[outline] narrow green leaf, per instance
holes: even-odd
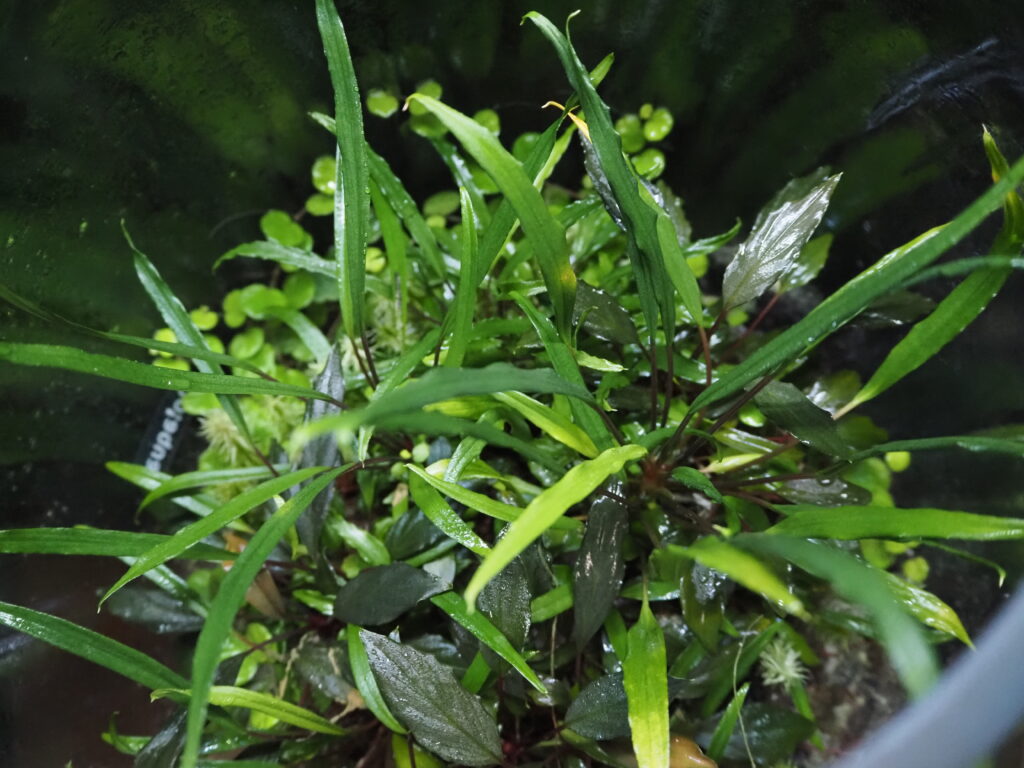
[[[702,493],[715,502],[724,503],[724,498],[709,478],[698,470],[692,467],[678,467],[672,471],[672,477],[687,487]]]
[[[727,707],[713,733],[707,751],[707,757],[717,762],[721,760],[727,745],[735,729],[750,686],[749,681],[740,687]]]
[[[969,647],[974,646],[957,613],[946,603],[929,591],[909,583],[895,574],[886,571],[885,575],[888,580],[890,588],[897,599],[914,617],[930,628],[959,640]]]
[[[850,457],[852,462],[871,456],[900,451],[912,452],[956,448],[973,452],[985,453],[989,452],[1024,458],[1024,440],[1009,439],[980,436],[947,436],[941,437],[903,440],[881,443],[859,452]]]
[[[389,704],[405,723],[418,742],[447,761],[470,766],[492,765],[502,762],[501,740],[494,721],[478,698],[461,687],[451,671],[432,656],[363,629],[359,634],[366,647],[369,661],[383,693]]]
[[[209,610],[206,622],[196,644],[193,660],[191,685],[192,695],[189,702],[186,740],[181,761],[182,768],[194,768],[198,755],[199,743],[205,722],[208,705],[208,697],[223,642],[230,632],[235,615],[244,602],[246,593],[269,554],[306,508],[346,468],[342,467],[324,473],[311,480],[282,506],[259,529],[227,573]]]
[[[817,406],[794,385],[783,382],[771,382],[758,393],[755,399],[756,405],[770,421],[789,432],[798,439],[827,454],[841,458],[848,458],[853,451],[840,436],[837,425],[829,413]]]
[[[163,319],[179,341],[198,347],[208,347],[207,342],[180,301],[163,279],[150,259],[136,247],[122,220],[123,234],[132,252],[135,271],[141,283]],[[237,399],[231,395],[240,393],[225,391],[215,393],[221,406],[246,440],[252,445],[252,438]],[[193,362],[200,374],[222,375],[221,366],[196,357]],[[106,372],[92,371],[102,377]]]
[[[412,464],[405,464],[408,469],[439,492],[472,509],[493,518],[507,522],[512,522],[518,519],[524,512],[521,508],[495,500],[485,495],[468,489],[456,483],[447,481],[430,474],[420,467]],[[581,526],[577,520],[559,520],[552,527],[560,529],[577,529]]]
[[[791,268],[822,219],[841,174],[821,178],[822,174],[819,170],[810,176],[790,181],[758,215],[751,232],[726,269],[723,284],[723,304],[726,309],[741,305],[758,297]]]
[[[324,471],[324,467],[315,467],[289,473],[266,481],[234,498],[208,515],[181,529],[139,556],[131,568],[101,597],[100,606],[120,588],[152,568],[180,556],[182,552],[196,545],[234,520],[275,496]]]
[[[872,506],[858,506],[818,507],[806,505],[789,505],[777,507],[788,516],[764,533],[811,538],[827,538],[843,540],[853,540],[865,538],[908,539],[926,538],[980,540],[1003,540],[1024,538],[1024,519],[982,515],[965,512],[929,508],[907,509]]]
[[[574,566],[572,588],[574,608],[573,640],[581,650],[585,644],[602,625],[621,587],[625,568],[622,546],[629,523],[628,511],[625,504],[618,498],[623,492],[621,484],[613,484],[608,488],[612,495],[600,496],[590,506],[585,533]]]
[[[157,661],[135,649],[88,629],[54,616],[0,601],[0,624],[29,635],[115,672],[151,689],[187,686],[187,681]]]
[[[390,711],[381,694],[371,668],[366,649],[361,636],[362,629],[356,625],[350,623],[346,628],[350,663],[355,683],[367,706],[377,719],[394,733],[404,734],[408,731],[398,721]]]
[[[363,134],[362,107],[358,86],[345,32],[332,0],[316,0],[317,23],[323,43],[334,92],[337,146],[336,157],[336,181],[334,223],[334,240],[338,267],[337,276],[342,317],[346,334],[354,340],[364,333],[364,310],[365,256],[369,226],[369,176],[366,141]]]
[[[410,283],[410,266],[408,256],[407,239],[394,209],[376,182],[372,182],[370,186],[371,203],[380,228],[388,263],[395,277],[399,302],[399,329],[403,350],[405,346],[405,330],[408,324],[408,302]]]
[[[522,165],[503,148],[497,138],[479,123],[436,100],[421,94],[412,94],[409,99],[431,111],[459,140],[465,149],[490,176],[515,209],[525,234],[531,240],[554,310],[556,325],[564,338],[569,338],[572,308],[574,303],[576,278],[568,259],[568,252],[563,229],[549,211],[540,194],[533,186]]]
[[[791,591],[777,574],[757,557],[718,538],[706,536],[688,547],[669,545],[668,549],[692,558],[706,567],[716,570],[732,579],[742,586],[761,595],[776,607],[803,618],[808,616],[801,600]]]
[[[828,581],[841,596],[864,607],[868,612],[896,670],[911,696],[919,697],[929,689],[937,678],[938,670],[933,651],[915,622],[900,607],[882,573],[870,567],[851,555],[820,543],[782,535],[742,534],[731,540],[737,545],[761,554],[781,557],[813,575]]]
[[[370,565],[375,566],[387,565],[391,563],[391,556],[385,544],[370,532],[342,517],[336,515],[327,520],[326,525],[343,541]]]
[[[302,313],[295,309],[283,307],[270,307],[265,310],[265,314],[283,322],[291,329],[314,355],[317,367],[321,369],[325,366],[331,351],[331,344],[320,330]]]
[[[106,463],[105,467],[114,474],[132,484],[147,491],[155,489],[161,484],[169,480],[173,477],[165,473],[149,469],[145,466],[126,462],[111,461]],[[217,503],[213,498],[200,494],[186,496],[175,496],[171,498],[172,502],[200,517],[210,514],[216,508]],[[233,527],[245,527],[244,523],[236,522]]]
[[[432,575],[421,569],[399,562],[364,570],[340,589],[334,603],[334,616],[341,621],[361,625],[378,625],[393,621],[421,601],[444,590],[446,586]]]
[[[978,198],[950,223],[929,231],[891,252],[819,304],[803,319],[778,335],[716,381],[691,403],[691,409],[699,409],[734,394],[754,381],[796,357],[854,317],[874,300],[930,264],[974,229],[999,203],[1004,194],[1024,180],[1024,157],[1011,168],[1010,172]]]
[[[311,711],[265,693],[232,686],[212,686],[209,690],[209,702],[217,706],[245,708],[268,715],[286,723],[314,732],[338,736],[345,735],[346,731]],[[188,689],[174,688],[166,688],[153,691],[150,698],[157,699],[175,695],[188,697],[192,695]]]
[[[482,229],[486,229],[490,221],[490,215],[483,192],[474,178],[469,166],[453,144],[442,138],[433,138],[431,142],[444,162],[456,184],[460,189],[460,194],[464,190],[474,211]],[[484,265],[485,269],[490,265]]]
[[[446,332],[451,334],[444,365],[457,368],[462,365],[467,349],[476,301],[476,286],[475,275],[482,270],[486,270],[488,265],[478,264],[479,252],[477,230],[477,211],[469,194],[465,188],[460,188],[461,213],[462,227],[459,282],[456,289],[453,310],[446,316],[441,338],[446,337]]]
[[[680,245],[675,227],[668,215],[660,210],[656,222],[656,231],[664,263],[665,271],[679,295],[693,322],[699,326],[703,326],[703,308],[700,288],[682,247]]]
[[[162,351],[188,359],[200,359],[210,363],[238,367],[261,375],[260,369],[251,363],[226,354],[213,352],[204,346],[200,347],[181,343],[159,341],[155,339],[97,330],[63,317],[17,294],[0,283],[0,298],[7,301],[14,306],[44,321],[67,326],[82,333],[115,342],[145,349]]]
[[[1024,259],[1004,256],[982,256],[950,260],[938,265],[932,266],[910,277],[900,287],[906,289],[923,282],[938,278],[958,277],[980,269],[1005,267],[1017,270],[1024,269]]]
[[[572,584],[565,582],[538,596],[530,602],[530,616],[533,624],[540,624],[571,609],[574,603]]]
[[[308,251],[293,247],[283,245],[274,241],[256,241],[236,246],[222,255],[214,264],[214,270],[223,262],[239,256],[244,256],[273,261],[281,265],[293,267],[315,274],[319,274],[331,278],[336,278],[338,273],[337,265]]]
[[[494,393],[494,398],[499,402],[511,408],[551,437],[588,458],[594,458],[599,452],[594,443],[584,431],[553,409],[519,392]]]
[[[184,473],[171,477],[150,490],[140,503],[139,510],[144,509],[159,499],[188,489],[231,482],[264,480],[271,476],[271,470],[263,466],[256,466],[215,470],[200,470]],[[282,471],[288,468],[280,464],[276,469]]]
[[[166,543],[172,537],[156,534],[130,532],[81,527],[83,528],[41,528],[0,530],[0,553],[10,554],[15,553],[108,556],[123,557],[138,557],[154,547]],[[234,559],[235,554],[217,547],[197,543],[180,551],[175,557],[186,559],[221,561]]]
[[[622,663],[624,684],[628,707],[628,717],[638,768],[669,768],[670,745],[666,647],[663,632],[645,599],[637,621],[628,632],[628,652]]]
[[[545,348],[555,371],[565,380],[585,390],[586,385],[572,351],[569,347],[558,335],[549,319],[545,316],[526,298],[514,290],[509,295],[520,307],[526,315]],[[601,451],[611,447],[615,444],[606,426],[598,414],[584,403],[574,399],[569,402],[575,422],[592,440]]]
[[[414,502],[435,525],[449,537],[476,554],[482,556],[486,555],[490,548],[462,518],[445,502],[440,493],[428,484],[418,472],[414,471],[409,480],[410,493]]]
[[[222,394],[278,395],[330,399],[327,395],[302,387],[250,377],[174,370],[63,346],[5,342],[0,344],[0,359],[21,365],[58,368],[163,390],[200,392]]]
[[[502,538],[485,558],[472,577],[466,589],[465,595],[466,603],[472,607],[478,594],[485,584],[564,515],[569,508],[584,499],[611,475],[621,470],[626,463],[646,455],[646,450],[639,446],[631,445],[606,450],[596,458],[581,463],[572,468],[558,481],[538,495],[509,527]]]
[[[457,593],[449,591],[431,598],[431,602],[441,609],[486,646],[516,669],[535,689],[542,693],[546,693],[546,689],[536,674],[504,634],[499,631],[490,620],[479,611],[470,613],[466,604]]]
[[[477,652],[462,678],[461,683],[462,687],[471,693],[475,694],[479,692],[486,682],[491,673],[491,669],[482,652]]]

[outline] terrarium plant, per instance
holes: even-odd
[[[299,216],[271,210],[260,220],[264,239],[240,245],[222,257],[267,260],[268,278],[228,293],[220,311],[185,307],[129,237],[135,270],[166,324],[149,339],[87,329],[3,288],[12,305],[75,331],[151,352],[154,362],[101,355],[70,346],[0,343],[0,358],[14,364],[57,367],[182,393],[183,410],[197,417],[206,446],[194,470],[173,477],[143,465],[112,463],[110,469],[147,491],[139,508],[174,505],[183,513],[162,533],[46,528],[0,531],[0,551],[120,557],[129,567],[98,604],[127,617],[163,611],[197,634],[187,669],[171,670],[137,649],[31,608],[0,604],[0,622],[108,667],[180,705],[155,737],[119,734],[113,722],[103,738],[144,765],[591,765],[681,766],[736,762],[769,765],[823,748],[807,686],[822,638],[866,637],[881,644],[910,695],[923,695],[938,675],[933,643],[970,640],[955,612],[926,588],[929,546],[940,541],[1023,538],[1024,521],[951,510],[900,508],[887,490],[916,450],[987,451],[1024,457],[1019,431],[894,441],[856,409],[923,364],[975,319],[1021,261],[1024,209],[1017,193],[1024,162],[1008,166],[987,131],[982,138],[995,183],[958,216],[888,254],[787,328],[770,314],[782,295],[803,290],[824,266],[833,235],[818,230],[840,176],[822,168],[785,185],[749,226],[698,239],[662,174],[671,114],[650,104],[615,121],[595,90],[613,62],[609,57],[588,73],[564,34],[538,13],[526,17],[553,46],[575,94],[545,130],[502,142],[499,116],[487,109],[470,118],[443,103],[438,83],[424,83],[404,101],[379,89],[366,95],[367,119],[401,120],[435,147],[452,172],[452,187],[418,204],[366,139],[361,99],[341,22],[329,0],[315,5],[334,90],[336,114],[311,116],[334,137],[334,152],[313,165],[314,192]],[[960,282],[938,303],[914,302],[920,316],[865,384],[853,372],[822,370],[814,349],[834,331],[922,282],[953,277]],[[1003,225],[988,254],[935,263],[1002,205]],[[566,152],[582,152],[587,174],[580,188],[548,182]],[[304,217],[333,216],[333,242],[319,242],[301,225]]]

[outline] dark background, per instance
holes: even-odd
[[[955,214],[989,183],[980,141],[981,123],[989,125],[1011,161],[1024,151],[1024,8],[1004,2],[742,2],[738,0],[481,2],[377,0],[339,3],[363,89],[386,86],[406,94],[428,76],[443,83],[446,101],[467,112],[491,105],[501,114],[505,140],[548,123],[538,106],[569,91],[552,49],[520,15],[537,8],[558,24],[579,5],[584,11],[571,25],[575,44],[589,66],[612,50],[618,58],[601,91],[616,115],[650,102],[667,106],[677,118],[666,151],[671,185],[683,196],[697,237],[727,229],[737,214],[749,223],[760,205],[788,179],[825,163],[845,172],[825,224],[838,235],[821,285],[832,289],[887,251]],[[136,281],[119,227],[121,218],[187,305],[215,304],[245,267],[212,274],[212,263],[226,248],[255,235],[258,216],[270,206],[297,211],[311,191],[307,172],[315,156],[331,151],[330,138],[304,115],[311,109],[331,111],[330,88],[310,2],[103,0],[6,0],[0,11],[0,279],[17,291],[89,326],[145,335],[161,324]],[[138,493],[103,470],[105,460],[137,460],[143,434],[164,400],[155,392],[54,371],[0,365],[0,484],[4,527],[46,524],[130,526]],[[0,762],[13,768],[73,764],[78,768],[126,764],[98,739],[111,709],[120,709],[119,727],[127,733],[151,727],[163,712],[135,685],[19,636],[0,634]],[[893,438],[947,434],[1024,421],[1021,352],[1023,278],[1017,273],[981,320],[931,362],[865,409],[889,427]],[[0,561],[0,598],[84,622],[141,647],[152,642],[146,633],[94,612],[96,589],[115,579],[119,568],[103,561],[4,556]],[[1014,463],[957,454],[922,454],[896,486],[901,503],[1020,514],[1024,484]],[[446,174],[427,143],[389,121],[366,117],[368,136],[419,198],[446,186]],[[836,363],[871,373],[899,331],[868,338],[854,331],[839,335],[826,351]],[[67,332],[35,323],[0,307],[0,339],[67,341]],[[1000,598],[987,586],[949,596],[976,629]],[[958,256],[985,252],[992,229],[959,246]],[[168,639],[156,653],[174,664],[180,648]],[[569,166],[567,183],[575,184],[581,168]],[[1003,556],[1020,563],[1019,551],[1004,547]]]

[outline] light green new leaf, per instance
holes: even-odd
[[[308,709],[290,703],[269,694],[233,686],[212,686],[209,691],[209,701],[212,705],[227,707],[241,707],[270,716],[286,723],[314,732],[338,736],[345,735],[346,731]],[[187,697],[192,696],[188,688],[163,688],[152,691],[151,699]]]
[[[385,544],[377,537],[346,519],[333,514],[326,522],[326,527],[341,539],[371,566],[379,566],[391,564],[391,556]]]
[[[338,265],[337,276],[342,317],[346,334],[354,340],[364,333],[365,257],[370,220],[369,177],[366,142],[363,133],[362,106],[345,32],[332,0],[316,0],[316,15],[334,91],[337,147],[336,156],[336,181],[334,223],[334,241]]]
[[[467,349],[476,302],[476,274],[487,269],[489,265],[478,264],[479,254],[476,209],[470,196],[464,187],[460,190],[462,228],[459,283],[456,289],[453,309],[445,318],[445,322],[442,328],[442,340],[451,334],[444,365],[457,368],[462,365]]]
[[[149,491],[140,503],[139,510],[144,509],[159,499],[188,489],[224,483],[264,480],[271,476],[271,469],[262,466],[213,470],[199,470],[172,476]],[[284,471],[288,468],[283,465],[279,465],[274,468],[280,471]]]
[[[627,696],[628,716],[638,768],[669,768],[670,743],[666,648],[663,633],[645,599],[637,622],[629,629],[626,656],[622,663],[623,681]]]
[[[521,164],[503,148],[498,140],[489,130],[472,119],[428,96],[413,93],[408,99],[430,110],[459,140],[465,149],[492,178],[497,186],[514,207],[524,232],[531,242],[554,309],[556,325],[563,338],[569,338],[572,308],[574,303],[576,278],[569,262],[564,230],[552,215]]]
[[[295,309],[284,307],[269,307],[264,310],[265,314],[281,321],[290,328],[313,354],[315,358],[317,369],[323,370],[331,351],[331,344],[321,330],[315,325],[301,312]]]
[[[142,465],[123,462],[112,461],[106,463],[105,467],[114,474],[141,489],[149,491],[170,480],[172,476],[165,473],[150,469]],[[171,498],[172,502],[200,517],[210,514],[218,505],[217,500],[203,494],[196,494],[188,496],[175,496]],[[244,523],[236,522],[234,527],[244,526]]]
[[[817,172],[811,176],[794,180],[787,184],[759,214],[747,239],[740,247],[725,271],[723,286],[723,305],[727,309],[741,305],[758,297],[792,267],[804,246],[822,219],[841,174],[826,177],[816,182],[821,172]]]
[[[801,600],[793,594],[779,576],[762,561],[748,552],[733,546],[726,541],[710,536],[699,540],[689,547],[669,545],[668,549],[694,559],[706,567],[720,572],[744,587],[763,596],[774,605],[792,614],[806,618],[807,613]]]
[[[794,385],[784,382],[771,382],[758,393],[755,399],[756,405],[771,422],[789,432],[798,439],[827,454],[841,458],[848,458],[853,451],[840,436],[837,425],[829,413],[817,406]]]
[[[1004,176],[947,225],[933,229],[891,252],[819,304],[800,321],[768,342],[702,392],[691,404],[691,409],[699,409],[732,395],[761,377],[793,359],[850,320],[873,301],[930,264],[969,233],[997,206],[1004,195],[1024,178],[1024,157]]]
[[[240,256],[254,257],[271,261],[287,266],[295,267],[311,273],[323,275],[335,279],[337,275],[337,265],[310,252],[297,248],[283,245],[274,241],[256,241],[236,246],[222,255],[215,263],[214,269],[225,261]]]
[[[959,640],[968,646],[973,647],[971,640],[959,617],[951,607],[931,592],[909,583],[893,573],[885,572],[890,587],[894,595],[911,614],[925,625]]]
[[[893,441],[879,444],[858,452],[849,458],[853,461],[890,452],[904,451],[911,452],[957,448],[973,452],[985,453],[990,452],[1024,458],[1024,440],[966,435],[968,436],[950,436]]]
[[[407,733],[406,729],[400,724],[391,712],[382,696],[372,671],[364,644],[360,634],[361,628],[353,624],[347,624],[346,633],[350,664],[356,686],[368,708],[378,720],[394,733],[403,734]]]
[[[124,585],[153,568],[179,556],[182,552],[195,545],[262,503],[319,473],[324,471],[324,467],[313,467],[289,473],[266,481],[252,489],[245,491],[211,513],[180,530],[140,556],[131,567],[101,598],[100,605]]]
[[[809,505],[785,505],[776,508],[788,516],[770,528],[765,533],[812,538],[828,538],[842,540],[855,540],[865,538],[908,539],[926,538],[980,540],[1008,540],[1024,538],[1024,519],[992,516],[930,508],[902,509],[888,507],[858,506],[818,507]]]
[[[412,466],[407,465],[413,472],[409,479],[409,488],[412,499],[430,521],[449,537],[476,554],[483,556],[490,550],[489,546],[480,538],[470,525],[465,522],[444,500],[438,491],[431,487]]]
[[[467,605],[459,595],[454,592],[446,592],[431,598],[431,602],[442,610],[484,644],[513,667],[539,692],[546,693],[546,689],[536,674],[529,666],[523,657],[489,619],[479,611],[469,612]]]
[[[465,597],[467,604],[472,607],[477,596],[484,586],[509,563],[562,517],[568,509],[588,496],[611,475],[621,470],[626,463],[640,458],[646,454],[646,449],[635,445],[607,449],[597,457],[574,466],[559,480],[536,497],[510,525],[503,536],[477,569],[466,588]]]
[[[156,534],[84,528],[41,528],[0,530],[0,553],[10,554],[17,553],[135,557],[142,555],[152,548],[166,543],[172,537]],[[232,560],[235,554],[213,546],[197,543],[180,551],[175,557],[186,559],[218,561]]]
[[[113,671],[150,689],[187,686],[187,681],[157,661],[135,649],[88,629],[54,616],[0,601],[0,624],[29,635]]]
[[[224,639],[229,635],[236,613],[245,601],[246,592],[272,550],[302,513],[325,488],[347,468],[343,467],[326,472],[312,479],[283,505],[258,530],[226,575],[209,610],[206,621],[197,641],[193,658],[191,687],[192,695],[189,702],[185,744],[181,760],[181,768],[195,768],[201,737],[205,722],[208,705],[208,697]]]
[[[331,400],[329,396],[307,388],[257,378],[198,372],[174,370],[105,355],[87,352],[76,348],[54,345],[19,343],[0,343],[0,359],[20,365],[58,368],[163,390],[199,392],[218,394],[238,394],[295,396]]]
[[[923,695],[937,679],[938,671],[934,653],[917,624],[900,606],[883,574],[849,554],[824,544],[790,536],[757,534],[742,534],[731,539],[734,544],[760,554],[780,557],[813,575],[828,581],[840,595],[867,610],[882,642],[886,647],[893,665],[910,694],[915,697]]]
[[[551,437],[588,458],[593,458],[600,452],[586,433],[555,410],[521,393],[511,392],[495,393],[494,398],[499,402],[511,408]]]

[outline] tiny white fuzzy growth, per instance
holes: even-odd
[[[761,674],[763,682],[767,685],[778,685],[786,687],[797,682],[803,682],[806,678],[808,673],[797,651],[786,638],[781,636],[775,638],[762,652],[760,656]]]

